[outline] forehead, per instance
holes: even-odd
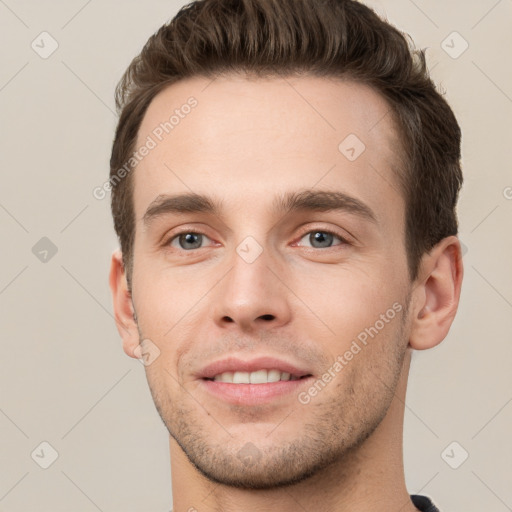
[[[382,208],[386,203],[403,206],[396,174],[398,140],[388,103],[370,87],[349,81],[312,77],[250,79],[236,74],[212,79],[196,77],[178,82],[161,91],[151,103],[140,126],[136,148],[150,147],[138,164],[134,173],[134,202],[137,221],[141,219],[146,207],[159,195],[191,192],[227,198],[229,204],[238,209],[257,197],[267,197],[270,205],[277,196],[287,191],[320,186],[324,189],[341,190],[362,198]]]

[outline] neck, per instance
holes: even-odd
[[[173,512],[230,512],[275,509],[285,512],[295,512],[299,510],[321,510],[325,512],[366,512],[379,509],[406,512],[417,511],[411,501],[405,485],[402,442],[405,394],[411,355],[409,348],[405,356],[401,376],[391,405],[382,421],[372,434],[358,447],[345,454],[343,458],[298,484],[267,490],[239,489],[212,482],[198,472],[172,437],[170,437],[170,448],[173,501]]]

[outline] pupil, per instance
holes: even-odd
[[[191,244],[196,246],[200,246],[200,240],[198,243],[197,239],[199,239],[200,235],[196,233],[186,233],[184,236],[183,234],[181,238],[182,242],[184,239],[185,244]],[[187,247],[190,248],[190,247],[191,246]],[[197,247],[192,247],[195,248]]]
[[[332,235],[324,232],[315,232],[313,236],[314,236],[314,240],[315,242],[319,242],[323,247],[328,246],[331,241],[332,237]]]

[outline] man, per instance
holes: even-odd
[[[422,52],[409,49],[405,37],[363,5],[351,0],[205,0],[187,5],[152,37],[127,70],[116,91],[120,116],[111,158],[112,211],[121,249],[112,255],[110,281],[117,324],[126,354],[142,359],[156,408],[169,433],[174,512],[197,511],[437,511],[429,497],[409,495],[405,485],[402,449],[404,404],[411,352],[434,347],[446,337],[457,310],[463,274],[455,208],[462,179],[460,168],[460,130],[453,113],[428,77]]]

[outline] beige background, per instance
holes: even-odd
[[[74,0],[70,1],[0,0],[0,41],[3,50],[0,69],[1,147],[0,221],[3,241],[0,286],[2,349],[0,373],[0,511],[19,512],[169,511],[171,501],[168,437],[154,407],[140,362],[125,356],[113,320],[107,277],[111,251],[117,246],[109,210],[109,198],[97,201],[91,193],[107,179],[109,157],[115,122],[113,94],[116,81],[150,35],[185,3],[181,0],[169,1]],[[410,33],[418,46],[429,47],[428,58],[434,78],[445,89],[463,130],[463,157],[465,180],[459,207],[460,234],[467,251],[464,257],[466,272],[459,314],[446,341],[434,350],[414,353],[405,416],[404,454],[409,492],[431,495],[442,511],[497,512],[512,510],[512,452],[510,438],[512,419],[511,335],[512,321],[512,172],[512,72],[512,2],[508,0],[455,1],[383,0],[368,2],[400,28]],[[51,49],[51,40],[38,35],[45,30],[58,42],[58,49],[45,60],[30,47],[34,39],[40,52]],[[47,441],[59,456],[47,470],[38,465],[52,460]],[[43,236],[51,240],[58,252],[44,254],[49,241],[38,242]],[[470,457],[456,469],[448,466],[460,464],[466,450]]]

